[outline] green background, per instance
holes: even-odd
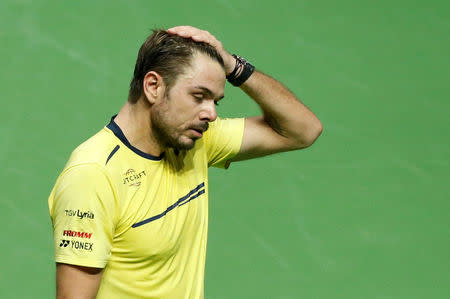
[[[450,5],[448,1],[358,1],[354,0],[292,1],[221,0],[205,1],[62,1],[1,0],[0,4],[1,170],[0,224],[1,230],[0,298],[52,298],[55,290],[52,239],[46,199],[57,176],[74,148],[101,128],[125,101],[138,49],[151,28],[188,24],[207,29],[218,37],[229,51],[246,57],[259,68],[283,82],[317,114],[324,126],[324,132],[315,145],[305,150],[233,164],[228,171],[211,169],[210,223],[205,298],[450,298],[450,205],[449,201],[450,113]],[[217,110],[220,116],[243,116],[259,114],[259,108],[238,89],[227,86],[226,97]]]

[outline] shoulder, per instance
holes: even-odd
[[[217,118],[215,121],[210,123],[209,129],[205,132],[204,139],[205,149],[207,154],[208,166],[225,167],[226,169],[228,161],[237,154],[241,146],[243,135],[245,122],[244,118]]]
[[[239,135],[243,132],[245,119],[243,118],[218,118],[214,122],[209,123],[209,127],[204,136],[206,141],[211,138],[217,135],[228,134],[235,134]]]
[[[117,142],[111,133],[105,128],[103,129],[79,145],[72,153],[68,162],[68,166],[71,165],[89,163],[96,163],[100,165],[105,164],[107,160],[109,155],[114,149],[117,144]]]
[[[107,162],[115,153],[119,144],[111,131],[106,128],[104,128],[82,143],[74,149],[62,172],[63,173],[76,166],[85,165],[92,165],[86,168],[96,168],[106,170]]]
[[[114,155],[115,149],[118,143],[112,135],[107,129],[103,128],[103,129],[76,147],[71,154],[69,159],[57,179],[57,184],[66,181],[82,181],[86,184],[97,182],[103,179],[110,180],[110,172],[107,166],[107,161]],[[93,178],[97,178],[94,181]]]

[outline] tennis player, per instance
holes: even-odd
[[[284,151],[296,150],[310,146],[322,132],[321,123],[311,111],[280,83],[255,69],[253,65],[237,55],[230,55],[216,38],[208,32],[189,26],[180,26],[166,30],[155,30],[140,47],[127,101],[117,115],[99,132],[76,148],[56,182],[48,201],[53,226],[58,298],[145,298],[164,299],[203,298],[208,220],[208,166],[227,168],[231,162],[249,159]],[[261,107],[263,114],[257,117],[220,119],[216,113],[216,105],[223,99],[226,80],[241,89]]]

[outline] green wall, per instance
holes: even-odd
[[[0,298],[52,298],[55,287],[51,227],[47,206],[47,197],[56,178],[73,148],[100,129],[125,101],[138,48],[151,28],[188,24],[207,29],[220,39],[229,51],[246,57],[262,70],[282,81],[316,113],[324,125],[324,132],[315,145],[308,149],[235,164],[227,171],[211,169],[211,210],[205,298],[450,298],[450,169],[450,1],[330,1],[215,0],[211,1],[61,1],[1,0],[0,5],[0,31],[1,143],[0,252],[3,258],[0,268]],[[258,107],[239,90],[229,86],[218,110],[220,116],[245,116],[259,113]]]

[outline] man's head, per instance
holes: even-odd
[[[129,102],[136,103],[141,100],[149,104],[151,133],[156,142],[163,147],[171,147],[183,150],[192,148],[196,140],[202,137],[203,133],[208,127],[208,123],[216,119],[215,103],[223,97],[225,82],[225,73],[223,60],[216,50],[209,44],[196,42],[190,39],[180,37],[176,35],[172,35],[164,31],[156,30],[145,42],[140,49],[132,82],[130,88]]]
[[[171,88],[179,75],[186,71],[186,68],[190,66],[192,61],[193,55],[197,52],[207,55],[218,63],[224,68],[224,63],[222,58],[215,48],[206,43],[200,42],[196,42],[189,38],[184,38],[177,35],[169,34],[166,30],[157,29],[151,34],[142,45],[139,51],[130,87],[128,100],[132,103],[136,103],[143,94],[143,81],[145,76],[149,71],[153,71],[157,73],[163,78],[167,91]]]

